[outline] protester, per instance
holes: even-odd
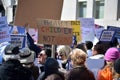
[[[91,57],[88,58],[92,59],[104,59],[104,53],[105,55],[104,50],[104,49],[102,44],[97,44],[95,45],[94,46],[92,52],[93,53]]]
[[[114,62],[114,63],[113,76],[113,80],[120,80],[120,58],[118,59]]]
[[[93,55],[91,57],[87,58],[86,62],[88,69],[92,71],[93,72],[96,79],[97,79],[98,71],[103,67],[104,63],[104,53],[105,55],[104,50],[102,44],[97,44],[95,45],[94,46],[92,52]],[[98,67],[98,65],[99,65],[99,66]]]
[[[53,80],[55,79],[49,79],[51,78],[51,75],[54,75],[52,78],[54,77],[55,78],[55,75],[59,76],[60,80],[65,80],[64,75],[64,74],[59,71],[59,65],[56,59],[52,58],[48,57],[50,58],[46,58],[48,59],[46,60],[44,68],[45,68],[44,72],[41,73],[37,80],[50,80],[48,79]],[[56,80],[58,80],[57,78]]]
[[[95,45],[100,44],[103,49],[103,53],[107,53],[106,52],[110,47],[114,47],[110,45],[110,42],[106,42],[100,41],[96,43],[97,44]]]
[[[39,73],[40,71],[40,73],[44,71],[44,66],[45,62],[49,56],[50,58],[51,56],[51,49],[43,49],[38,55],[38,62],[41,66],[40,67]]]
[[[110,43],[111,47],[115,47],[119,48],[119,43],[117,38],[115,36],[112,41]]]
[[[68,61],[69,54],[71,51],[71,50],[70,46],[63,45],[59,45],[57,48],[58,57],[57,55],[58,59],[57,60],[61,69],[64,69],[69,68],[65,65],[67,64],[69,60]]]
[[[34,79],[30,70],[22,66],[22,65],[18,59],[20,59],[19,52],[20,54],[19,47],[11,44],[9,46],[8,44],[5,48],[3,56],[4,61],[0,67],[0,80],[34,80]]]
[[[81,49],[87,54],[87,50],[86,45],[85,43],[81,43],[77,44],[76,48]]]
[[[38,67],[34,65],[34,63],[36,56],[35,52],[31,50],[30,49],[25,47],[26,48],[21,49],[20,52],[21,52],[20,55],[20,61],[23,66],[31,70],[33,76],[35,80],[37,80],[37,79],[39,75],[39,68]]]
[[[86,44],[87,52],[88,57],[91,57],[92,56],[92,52],[93,42],[91,41],[86,41],[85,44]]]
[[[69,74],[66,74],[66,80],[95,80],[95,78],[92,72],[86,68],[88,67],[85,66],[85,62],[87,58],[87,55],[83,50],[79,49],[73,49],[70,54],[71,54],[71,61],[73,64],[73,69],[69,70],[71,71],[67,73]]]
[[[104,59],[105,59],[105,63],[104,67],[100,70],[99,69],[98,75],[98,79],[96,80],[113,80],[113,76],[112,71],[113,65],[116,59],[117,60],[119,57],[120,59],[120,53],[118,49],[114,47],[109,48],[107,51],[106,51]]]

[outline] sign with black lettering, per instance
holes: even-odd
[[[77,42],[78,42],[82,41],[82,37],[81,36],[82,32],[81,31],[80,21],[71,21],[71,25],[73,30],[73,35],[77,37],[76,38]]]

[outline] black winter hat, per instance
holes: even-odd
[[[120,73],[120,58],[118,59],[114,62],[114,69],[119,75]]]
[[[49,57],[49,59],[48,57],[45,63],[45,68],[44,66],[45,70],[45,73],[49,74],[47,75],[54,73],[56,73],[58,71],[59,65],[56,59],[52,58]]]

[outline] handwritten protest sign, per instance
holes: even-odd
[[[81,25],[80,23],[82,34],[82,42],[89,41],[93,41],[95,36],[94,33],[95,35],[94,30],[94,25],[95,27],[94,22],[94,18],[79,18]]]
[[[0,43],[10,41],[9,28],[8,26],[6,17],[0,17]]]
[[[71,26],[71,22],[69,21],[64,21],[56,20],[44,19],[42,20],[38,20],[38,25],[39,29],[38,27],[39,37],[39,43],[48,44],[55,44],[56,45],[60,44],[63,45],[61,44],[66,45],[71,45],[72,43],[72,38],[73,32]]]
[[[80,21],[71,21],[71,25],[73,30],[73,35],[77,36],[76,37],[76,39],[79,43],[82,39],[81,38],[81,32]]]

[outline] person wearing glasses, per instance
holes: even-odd
[[[51,56],[51,49],[43,49],[38,55],[38,64],[40,64],[40,69],[39,67],[40,70],[39,71],[40,73],[44,71],[44,66],[45,62],[49,56],[50,58]]]

